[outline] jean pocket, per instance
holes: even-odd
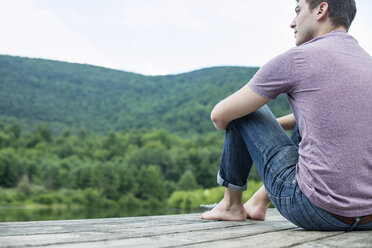
[[[290,209],[290,201],[291,201],[290,197],[278,197],[271,194],[268,194],[271,201],[275,207],[280,213],[283,217],[292,222],[292,218],[289,217],[291,216],[288,210]]]
[[[278,197],[273,195],[269,195],[270,199],[276,208],[280,213],[282,216],[295,225],[302,228],[309,230],[320,230],[310,224],[308,219],[304,216],[303,212],[300,207],[295,198],[291,197]]]
[[[313,212],[312,204],[306,197],[305,201],[302,200],[304,200],[302,196],[303,196],[302,192],[296,192],[296,197],[297,213],[296,213],[302,224],[302,227],[307,230],[311,230],[320,231],[322,228],[318,225],[319,223],[318,219],[319,219],[317,214],[314,210]]]
[[[269,180],[270,180],[276,184],[280,185],[281,184],[292,185],[297,183],[296,178],[295,172],[295,168],[292,167],[294,166],[289,166],[286,168],[281,168],[281,170],[279,171],[277,171],[272,168],[269,169]]]

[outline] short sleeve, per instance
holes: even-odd
[[[278,56],[273,59],[260,68],[253,78],[249,81],[248,86],[255,92],[260,95],[269,99],[275,99],[279,94],[284,93],[290,93],[293,88],[296,81],[295,74],[295,63],[293,55],[291,50]]]

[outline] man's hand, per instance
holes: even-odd
[[[231,121],[249,114],[253,112],[267,103],[269,99],[259,95],[249,88],[248,85],[246,85],[233,94],[223,100],[216,105],[213,109],[211,113],[211,119],[215,127],[220,130],[225,130],[229,123]]]
[[[291,114],[278,118],[277,119],[277,120],[284,130],[293,130],[296,124],[296,120],[293,114]]]

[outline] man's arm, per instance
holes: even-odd
[[[259,95],[249,88],[248,85],[246,85],[233,94],[223,100],[216,105],[213,109],[211,113],[211,119],[215,127],[220,130],[225,130],[230,121],[244,116],[253,112],[261,107],[271,100]]]
[[[295,118],[293,114],[290,114],[285,116],[277,118],[277,120],[284,130],[293,130],[296,124],[296,122]]]

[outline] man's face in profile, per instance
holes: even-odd
[[[296,46],[298,46],[314,38],[315,38],[316,19],[316,15],[315,10],[316,9],[312,10],[309,9],[309,4],[305,1],[307,0],[300,0],[298,4],[295,9],[296,15],[290,26],[294,31],[296,42]]]

